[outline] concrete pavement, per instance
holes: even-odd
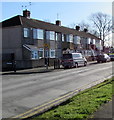
[[[49,66],[48,69],[44,66],[42,67],[33,68],[29,69],[17,70],[16,72],[12,71],[7,71],[1,72],[0,70],[0,75],[13,74],[25,74],[36,73],[40,73],[51,72],[57,70],[63,69],[63,68],[62,64],[59,69],[54,69],[54,66]],[[97,61],[89,61],[87,65],[96,64],[97,64]]]

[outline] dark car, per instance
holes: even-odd
[[[113,61],[114,61],[114,55],[108,55],[110,56],[110,60]]]
[[[106,62],[110,61],[110,57],[106,54],[101,54],[96,57],[98,58],[96,58],[98,63],[102,62]]]

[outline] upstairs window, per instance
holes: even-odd
[[[50,40],[50,31],[46,31],[46,40]]]
[[[61,39],[61,33],[56,33],[56,41],[59,41],[60,43]]]
[[[63,33],[62,35],[62,42],[66,41],[65,40],[65,37]]]
[[[33,38],[36,39],[44,39],[44,31],[41,29],[33,29]]]
[[[24,28],[24,36],[25,38],[29,37],[29,29],[28,28]]]
[[[44,31],[41,29],[37,29],[38,39],[44,39]]]
[[[55,40],[55,32],[54,31],[50,31],[50,40]]]
[[[73,42],[73,35],[71,33],[69,36],[69,42]]]
[[[82,39],[78,36],[74,36],[74,43],[76,44],[80,44],[81,40]]]
[[[66,41],[69,42],[69,35],[66,35]]]

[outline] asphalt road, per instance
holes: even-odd
[[[2,118],[6,118],[18,115],[19,114],[23,113],[37,106],[45,103],[63,95],[69,92],[77,89],[81,87],[91,83],[91,84],[96,81],[102,80],[106,78],[111,75],[112,75],[112,62],[108,62],[108,63],[97,64],[89,65],[85,67],[82,67],[70,69],[63,69],[52,72],[43,73],[29,74],[13,74],[3,75],[2,78]]]

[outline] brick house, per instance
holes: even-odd
[[[23,16],[19,15],[13,17],[2,22],[2,52],[3,68],[7,68],[8,66],[6,63],[10,61],[15,60],[17,63],[17,68],[19,69],[36,67],[45,65],[45,58],[49,58],[49,64],[53,66],[53,63],[54,59],[59,58],[59,60],[62,56],[62,53],[68,50],[70,51],[77,52],[82,52],[88,59],[102,49],[101,42],[101,40],[97,37],[89,33],[88,33],[86,29],[84,31],[80,31],[78,26],[76,26],[76,29],[66,28],[68,27],[61,26],[61,21],[57,20],[55,24],[50,23],[30,18],[30,11],[26,10],[23,11]]]

